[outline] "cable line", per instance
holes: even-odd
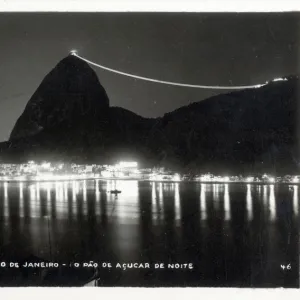
[[[267,83],[262,84],[250,85],[230,86],[208,85],[198,85],[186,83],[183,83],[168,81],[161,80],[147,77],[140,76],[124,72],[104,66],[105,65],[98,64],[87,59],[77,54],[78,53],[74,50],[73,50],[69,53],[74,56],[75,56],[91,65],[95,66],[107,71],[115,73],[121,75],[133,78],[150,82],[176,86],[182,87],[197,88],[201,89],[230,90],[252,89],[261,87],[267,84]],[[276,79],[279,80],[281,79]]]

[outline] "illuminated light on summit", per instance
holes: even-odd
[[[78,54],[77,50],[76,49],[72,49],[70,52],[70,55],[77,56]]]
[[[258,84],[253,87],[255,88],[260,88],[266,85],[268,82],[264,84]]]
[[[294,183],[299,183],[299,178],[298,177],[294,177],[292,181]]]
[[[286,81],[289,79],[285,78],[275,78],[271,81],[274,82],[282,81]]]
[[[265,82],[267,83],[261,85],[257,85],[257,87],[259,87],[270,83],[271,82],[277,82],[284,81],[288,81],[288,79],[287,78],[277,77],[279,78],[275,78],[270,81]]]

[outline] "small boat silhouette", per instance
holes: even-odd
[[[121,191],[116,189],[115,190],[111,190],[110,193],[113,194],[117,194],[121,193]]]

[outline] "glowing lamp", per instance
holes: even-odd
[[[221,178],[221,181],[226,182],[230,181],[230,178],[228,176],[224,176],[226,177]]]
[[[179,174],[175,174],[173,177],[173,181],[180,181],[181,179],[180,180],[180,175]]]
[[[158,174],[151,174],[150,179],[151,177],[151,180],[155,181],[159,181],[163,180],[163,176]]]
[[[136,162],[120,162],[119,165],[121,168],[133,168],[138,166],[138,163]]]
[[[50,163],[42,163],[41,167],[45,169],[49,169],[50,167]]]
[[[287,78],[274,78],[272,81],[274,82],[281,81],[287,81]]]
[[[77,50],[76,49],[72,49],[70,52],[70,55],[77,56]]]
[[[200,177],[200,181],[211,181],[210,175],[203,175]]]

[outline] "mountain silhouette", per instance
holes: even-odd
[[[63,121],[71,124],[85,117],[96,119],[106,112],[109,106],[109,100],[105,91],[99,82],[96,73],[84,62],[75,56],[70,55],[58,63],[54,69],[47,75],[29,101],[24,111],[16,123],[10,136],[10,141],[18,138],[36,134],[43,129],[48,129],[56,126]]]
[[[24,111],[16,123],[9,140],[0,144],[0,158],[4,161],[25,161],[29,159],[72,162],[109,163],[123,159],[134,159],[144,166],[163,166],[190,173],[196,173],[209,171],[230,174],[268,172],[279,174],[295,173],[299,172],[299,150],[298,137],[299,133],[298,108],[299,76],[289,76],[283,81],[270,82],[262,87],[218,95],[177,109],[158,118],[144,118],[123,108],[109,106],[109,100],[95,73],[88,64],[71,55],[59,62],[56,66],[44,79],[28,103]]]

